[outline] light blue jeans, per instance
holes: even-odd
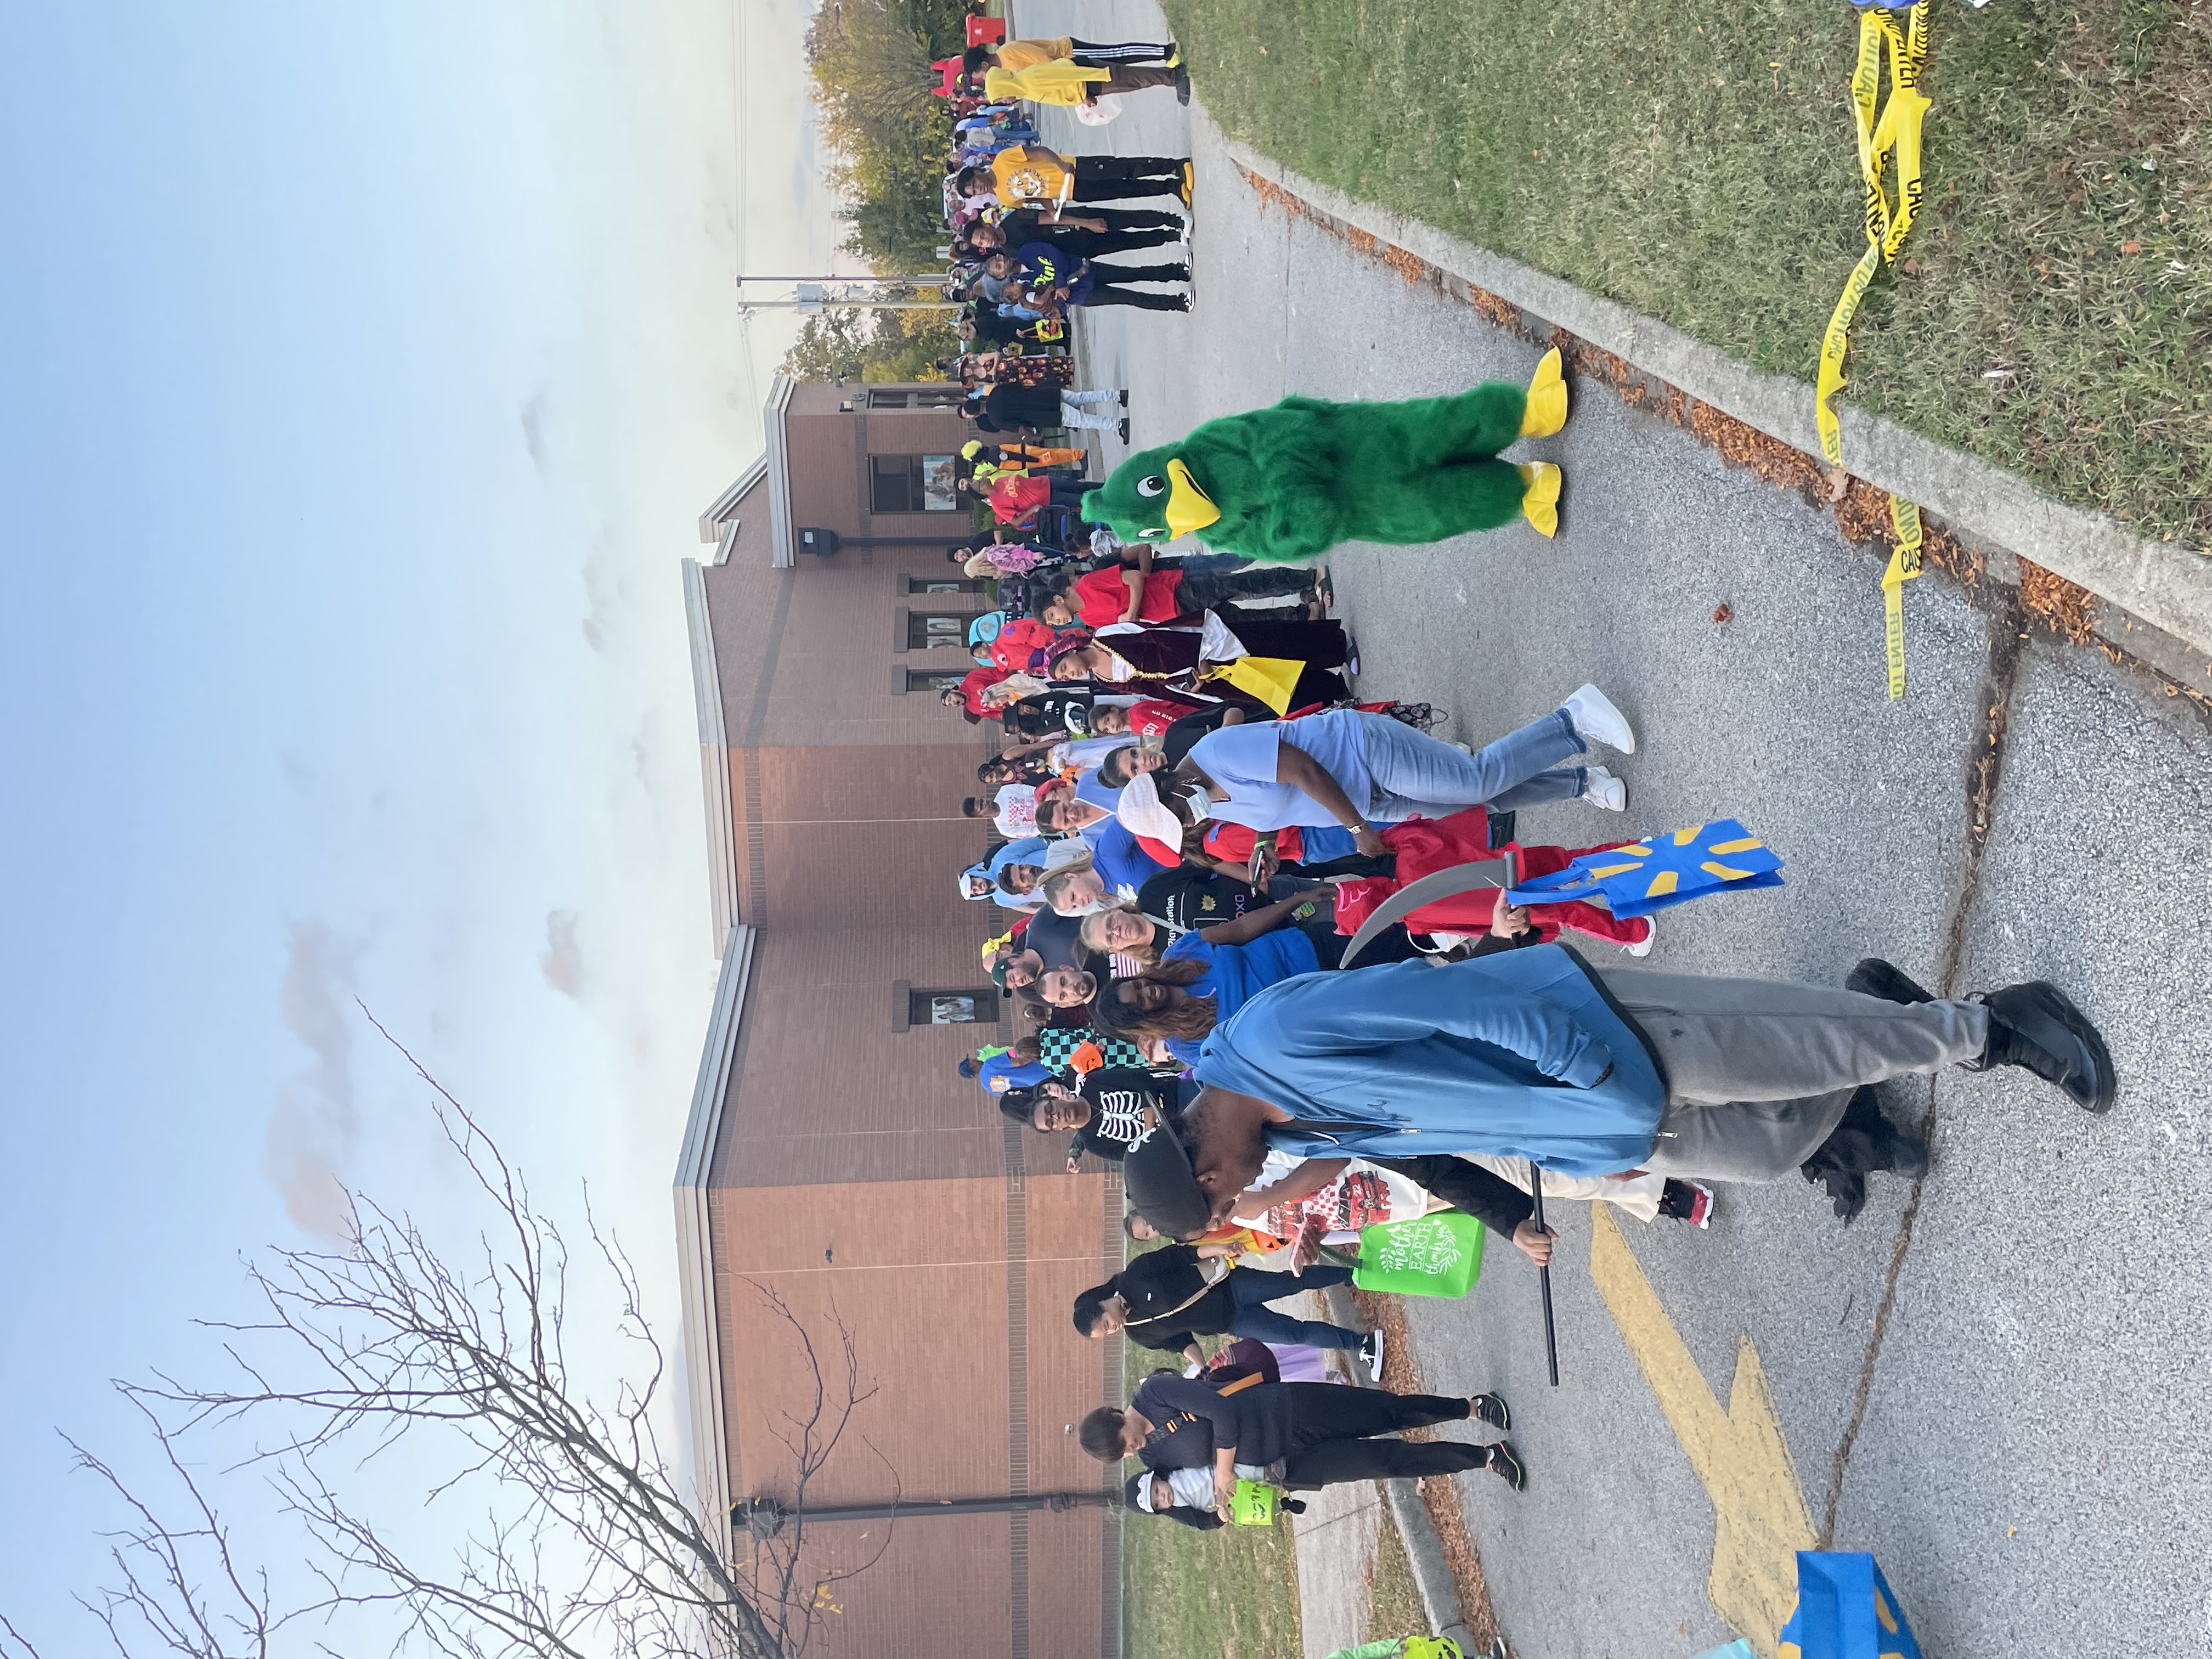
[[[1437,819],[1480,804],[1501,811],[1543,802],[1573,799],[1583,793],[1586,769],[1560,766],[1557,763],[1587,751],[1564,708],[1506,735],[1472,756],[1383,714],[1361,714],[1363,754],[1374,788],[1366,817],[1380,823],[1417,817]]]

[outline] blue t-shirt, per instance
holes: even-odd
[[[1041,866],[1045,863],[1048,843],[1042,837],[1030,837],[1006,843],[994,853],[984,868],[994,883],[1000,870],[1009,864],[1023,864]],[[997,905],[1013,910],[1030,910],[1042,901],[1034,890],[1027,896],[1013,896],[996,890],[989,896]]]
[[[1054,1073],[1049,1067],[1037,1062],[1023,1064],[1012,1061],[1010,1052],[1003,1052],[984,1060],[978,1066],[976,1081],[986,1092],[995,1096],[1016,1088],[1033,1087],[1054,1077]]]
[[[1318,957],[1310,939],[1297,927],[1276,929],[1243,945],[1212,944],[1203,931],[1194,930],[1179,936],[1162,951],[1163,960],[1193,960],[1200,963],[1206,970],[1185,988],[1192,995],[1212,995],[1216,1001],[1217,1030],[1258,992],[1281,981],[1319,970]],[[1165,1042],[1170,1053],[1186,1066],[1196,1064],[1203,1040],[1170,1039]]]
[[[1110,892],[1122,885],[1136,890],[1164,868],[1139,842],[1135,835],[1117,821],[1109,821],[1092,843],[1092,863]]]
[[[1118,811],[1122,788],[1106,786],[1100,778],[1097,767],[1090,767],[1079,773],[1073,792],[1078,799],[1097,805],[1109,812]]]
[[[1301,865],[1310,866],[1353,855],[1358,850],[1353,833],[1338,825],[1325,826],[1300,826]]]
[[[1334,778],[1355,808],[1364,811],[1373,797],[1373,786],[1364,761],[1363,722],[1367,717],[1357,710],[1332,710],[1300,720],[1226,726],[1202,738],[1190,749],[1188,758],[1230,797],[1209,804],[1212,817],[1264,831],[1291,825],[1325,827],[1339,823],[1335,817],[1305,792],[1277,781],[1278,744],[1285,740],[1306,753]]]

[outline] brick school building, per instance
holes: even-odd
[[[1121,1345],[1081,1341],[1066,1318],[1073,1295],[1120,1266],[1120,1186],[1103,1173],[1065,1174],[1063,1144],[1007,1125],[956,1062],[980,1043],[1006,1040],[977,948],[1008,913],[957,896],[955,873],[983,854],[988,830],[959,813],[998,728],[972,726],[937,702],[938,688],[964,672],[967,620],[988,601],[944,556],[969,522],[939,486],[966,434],[937,386],[840,386],[777,380],[768,404],[769,453],[702,517],[702,556],[684,565],[706,793],[713,915],[702,922],[722,963],[676,1186],[690,1437],[704,1501],[728,1515],[735,1555],[799,1503],[789,1437],[814,1384],[799,1342],[763,1291],[779,1297],[815,1343],[835,1399],[843,1385],[836,1327],[853,1332],[863,1388],[877,1388],[805,1495],[806,1556],[813,1577],[873,1564],[830,1589],[810,1652],[823,1659],[1120,1655],[1118,1492],[1066,1431],[1088,1408],[1119,1394]]]

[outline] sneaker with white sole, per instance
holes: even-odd
[[[1627,797],[1626,783],[1601,765],[1586,768],[1583,799],[1604,810],[1616,812],[1625,811]]]
[[[1485,1468],[1505,1480],[1516,1492],[1525,1491],[1527,1481],[1525,1467],[1509,1442],[1501,1439],[1486,1448]]]
[[[1709,1228],[1715,1195],[1712,1188],[1698,1182],[1680,1181],[1670,1177],[1664,1182],[1657,1213],[1662,1217],[1677,1219],[1701,1231]]]
[[[1359,1356],[1367,1367],[1370,1380],[1379,1384],[1382,1375],[1384,1336],[1379,1328],[1370,1332],[1358,1351]]]
[[[1569,715],[1577,734],[1585,740],[1599,742],[1628,754],[1636,751],[1636,739],[1626,716],[1593,684],[1584,684],[1561,705]]]
[[[1656,936],[1656,916],[1646,916],[1647,931],[1644,939],[1639,942],[1627,944],[1623,946],[1624,953],[1632,958],[1642,958],[1650,956]]]

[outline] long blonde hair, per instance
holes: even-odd
[[[1086,949],[1100,954],[1118,954],[1127,956],[1146,969],[1156,965],[1160,958],[1160,927],[1155,921],[1152,939],[1142,945],[1126,947],[1115,951],[1105,943],[1103,933],[1104,918],[1118,911],[1142,916],[1143,913],[1136,905],[1120,904],[1085,915],[1079,927],[1079,940]]]

